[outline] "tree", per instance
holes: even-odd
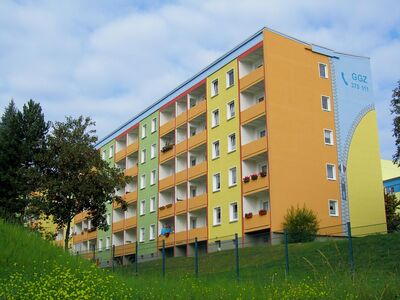
[[[398,85],[393,91],[391,103],[391,112],[394,116],[393,123],[394,128],[393,129],[393,135],[395,138],[396,151],[394,155],[393,156],[393,163],[395,163],[400,166],[400,81],[398,81]]]
[[[45,122],[40,104],[36,103],[31,100],[23,106],[22,112],[17,109],[12,99],[2,117],[0,125],[0,208],[6,213],[10,215],[18,215],[22,217],[33,193],[37,190],[40,176],[40,169],[38,165],[38,159],[45,146],[47,133],[50,125]]]
[[[398,200],[395,194],[393,194],[385,193],[384,199],[385,203],[386,219],[388,232],[393,232],[399,230],[400,230],[400,212],[399,214],[400,206],[400,200]]]
[[[288,235],[288,241],[291,243],[302,242],[306,242],[313,241],[317,234],[319,227],[319,222],[316,215],[312,210],[305,207],[301,208],[295,208],[291,206],[284,217],[283,228],[287,231]]]
[[[106,203],[110,203],[115,200],[126,208],[126,203],[120,196],[114,196],[115,188],[124,187],[129,179],[119,169],[112,167],[100,157],[99,153],[95,146],[98,137],[94,136],[95,130],[90,129],[95,123],[89,118],[81,117],[74,119],[68,116],[65,122],[56,122],[52,127],[52,131],[48,138],[46,151],[43,157],[42,163],[44,170],[40,204],[43,211],[47,216],[51,216],[59,228],[66,227],[64,245],[67,250],[71,223],[75,215],[84,211],[88,212],[94,226],[100,229],[108,230],[105,216],[106,210]]]

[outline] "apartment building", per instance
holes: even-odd
[[[116,192],[128,201],[128,211],[123,211],[116,205],[112,205],[112,229],[111,244],[116,246],[116,254],[122,261],[133,259],[137,240],[140,257],[156,257],[163,245],[170,256],[189,255],[193,252],[196,238],[201,251],[215,251],[220,249],[221,240],[230,239],[235,233],[244,240],[257,242],[258,238],[269,239],[282,231],[283,217],[290,206],[305,205],[317,213],[321,227],[340,225],[351,221],[353,227],[371,224],[382,224],[382,230],[386,228],[376,114],[374,107],[369,58],[341,53],[296,39],[266,28],[259,31],[101,140],[96,147],[105,152],[105,159],[113,158],[113,162],[134,179],[124,189]],[[99,243],[99,234],[94,233],[80,246],[85,250]],[[75,223],[76,235],[87,224],[77,216]],[[356,232],[368,234],[368,227]]]

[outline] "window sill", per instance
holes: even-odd
[[[235,84],[234,83],[231,85],[226,87],[226,90],[228,90],[234,86]]]
[[[211,99],[217,96],[218,96],[219,93],[213,95],[212,94]]]
[[[213,224],[213,227],[216,227],[221,226],[221,223],[217,224]]]
[[[229,223],[234,223],[238,222],[238,219],[234,220],[230,220]]]
[[[213,161],[219,159],[221,157],[219,156],[215,157],[212,158]]]
[[[229,154],[237,151],[235,150],[237,149],[234,149],[227,152]]]
[[[214,193],[220,192],[220,189],[216,190],[213,190],[213,194]]]
[[[233,188],[237,186],[237,183],[231,185],[229,185],[228,188]]]
[[[235,114],[234,116],[232,116],[228,118],[227,117],[227,121],[229,121],[235,118]]]
[[[219,124],[215,125],[210,128],[213,129],[219,126]]]
[[[330,217],[339,217],[338,213],[337,215],[333,215],[329,214]]]
[[[327,178],[328,181],[336,181],[336,178]]]

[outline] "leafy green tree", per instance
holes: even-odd
[[[99,151],[94,148],[98,138],[94,135],[95,131],[91,128],[95,123],[89,118],[81,117],[74,119],[68,116],[65,122],[56,122],[52,127],[52,131],[48,138],[47,148],[41,165],[45,166],[41,196],[41,208],[46,215],[51,216],[59,228],[64,227],[66,231],[64,243],[65,249],[67,249],[71,226],[71,222],[75,215],[84,211],[88,212],[95,227],[106,230],[108,227],[105,216],[106,210],[106,203],[111,203],[113,199],[122,204],[125,209],[127,204],[121,197],[114,195],[115,188],[124,187],[129,179],[118,168],[112,167],[100,157]]]
[[[394,116],[393,123],[394,128],[393,129],[393,135],[395,138],[396,151],[394,155],[393,156],[393,162],[400,166],[400,81],[398,81],[398,85],[393,91],[391,103],[391,112]]]
[[[291,206],[284,217],[283,228],[287,231],[288,235],[288,239],[289,243],[306,242],[313,241],[316,237],[319,227],[319,222],[316,214],[312,210],[305,207],[301,208]]]
[[[5,110],[0,123],[0,207],[6,214],[23,216],[26,208],[29,203],[33,193],[37,190],[40,178],[39,157],[45,148],[46,138],[50,124],[45,122],[40,104],[30,100],[23,106],[23,110],[19,111],[12,100]]]
[[[387,193],[384,197],[385,203],[386,219],[388,232],[393,232],[399,230],[400,230],[400,200],[398,200],[395,194],[391,194]]]

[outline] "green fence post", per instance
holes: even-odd
[[[136,240],[135,251],[135,271],[137,277],[138,275],[138,243]]]
[[[355,269],[353,253],[352,237],[351,230],[351,226],[350,222],[347,222],[347,226],[348,242],[348,249],[349,261],[352,277],[353,281],[354,280],[355,274]]]
[[[111,260],[112,266],[112,270],[114,273],[114,264],[115,250],[115,245],[112,245],[112,252],[111,250],[112,255]]]
[[[284,245],[285,263],[285,276],[287,277],[289,274],[289,260],[288,243],[288,233],[286,228],[284,231]]]
[[[195,239],[195,273],[197,279],[198,276],[198,245],[197,236]]]
[[[165,276],[165,240],[163,240],[162,243],[162,274],[164,278]]]
[[[240,279],[240,275],[239,271],[240,273],[239,262],[239,254],[238,239],[238,235],[236,232],[235,237],[235,247],[236,263],[236,271],[237,281],[241,280]]]

